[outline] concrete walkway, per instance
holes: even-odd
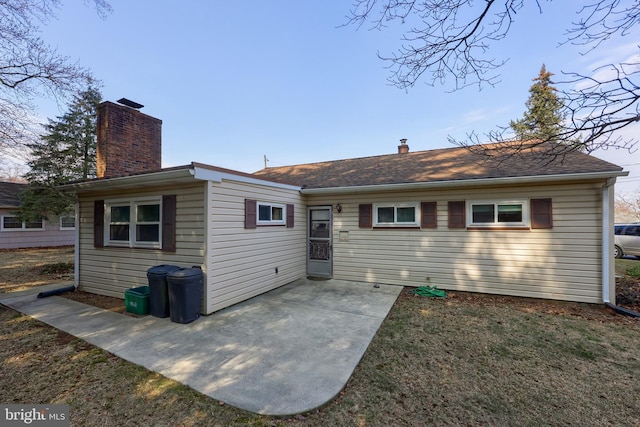
[[[175,380],[215,399],[252,412],[269,415],[289,415],[309,411],[329,401],[342,390],[403,287],[334,280],[315,281],[303,279],[187,324],[172,323],[169,318],[142,317],[134,318],[55,296],[37,300],[36,294],[44,289],[33,289],[29,292],[0,294],[0,303],[85,340],[118,356]]]

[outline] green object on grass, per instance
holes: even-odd
[[[434,286],[422,286],[417,288],[409,291],[409,293],[425,297],[442,298],[446,298],[446,291],[441,290]]]

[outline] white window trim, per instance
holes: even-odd
[[[266,202],[256,201],[256,225],[286,225],[286,220],[287,216],[286,205],[284,204]],[[274,207],[282,209],[282,220],[260,220],[260,206],[269,206],[271,211]]]
[[[75,230],[76,228],[75,224],[76,220],[76,216],[74,215],[61,215],[59,219],[59,229],[62,231],[68,231]],[[74,219],[74,226],[72,227],[64,227],[62,221],[63,217],[75,218]]]
[[[373,205],[373,227],[419,227],[421,214],[420,209],[420,203],[377,203]],[[397,208],[406,208],[408,207],[413,207],[415,215],[413,222],[397,222]],[[380,222],[378,218],[378,208],[389,208],[394,207],[394,223],[386,222]]]
[[[530,204],[529,199],[488,199],[486,200],[475,200],[467,201],[466,206],[466,215],[467,227],[490,228],[517,228],[530,227]],[[498,213],[497,206],[500,205],[518,204],[522,206],[522,222],[497,222],[497,217]],[[473,223],[473,211],[472,209],[474,205],[484,205],[487,204],[493,204],[495,208],[494,211],[494,223]]]
[[[143,248],[154,249],[162,249],[162,196],[154,196],[152,197],[146,197],[128,198],[105,200],[104,237],[105,246],[118,247]],[[137,207],[140,205],[147,205],[150,204],[159,204],[158,238],[158,242],[139,242],[135,240],[136,235],[137,215]],[[111,208],[119,206],[130,206],[129,241],[111,240],[110,237],[111,213]]]
[[[9,232],[34,232],[45,231],[45,223],[43,218],[41,221],[41,228],[26,228],[26,222],[22,221],[22,228],[4,228],[4,217],[14,218],[17,216],[13,215],[3,215],[0,219],[0,231]]]

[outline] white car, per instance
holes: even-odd
[[[620,258],[626,255],[632,255],[640,258],[640,223],[633,223],[631,224],[616,224],[614,227],[614,245],[615,243],[614,254],[615,258]]]

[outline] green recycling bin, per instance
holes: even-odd
[[[177,323],[189,323],[199,318],[201,308],[203,280],[203,271],[198,267],[181,268],[167,274],[168,291],[171,321]]]

